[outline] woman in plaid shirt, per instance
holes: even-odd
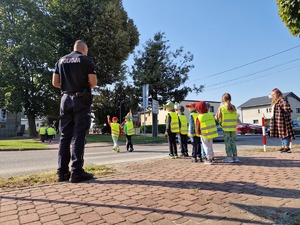
[[[271,104],[272,108],[272,116],[270,124],[270,136],[273,137],[277,137],[281,138],[282,142],[282,147],[279,151],[283,153],[291,153],[291,151],[289,147],[291,139],[295,139],[294,132],[292,126],[292,122],[291,115],[293,111],[291,110],[289,102],[283,98],[282,93],[279,89],[275,88],[274,90],[273,88],[271,95],[273,99]]]

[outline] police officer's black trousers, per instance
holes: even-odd
[[[168,131],[168,135],[169,149],[169,153],[172,155],[177,155],[177,148],[176,137],[176,133],[175,133]]]
[[[127,151],[130,149],[128,148],[133,149],[133,147],[131,139],[131,135],[127,135],[126,133],[126,147]]]
[[[201,146],[200,137],[196,136],[194,136],[193,139],[193,148],[192,157],[195,158],[198,156],[200,158],[202,157],[201,150]]]
[[[180,134],[180,139],[181,153],[183,154],[187,154],[188,152],[188,148],[187,143],[188,145],[187,141],[188,141],[187,137],[188,139],[187,135]]]
[[[60,107],[60,124],[59,124],[61,135],[59,147],[58,158],[58,173],[63,174],[69,172],[69,163],[71,158],[72,160],[71,169],[73,173],[80,173],[83,171],[82,166],[83,168],[84,158],[83,160],[84,152],[85,138],[90,125],[90,121],[91,119],[90,115],[91,105],[83,102],[82,98],[72,95],[64,94],[62,97]],[[70,145],[72,141],[72,154],[70,154]]]

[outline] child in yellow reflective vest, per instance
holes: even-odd
[[[123,131],[119,123],[118,124],[118,119],[117,117],[113,117],[112,119],[112,123],[110,120],[110,116],[108,114],[107,116],[108,124],[110,125],[111,129],[111,134],[114,145],[113,147],[113,151],[120,152],[120,148],[118,144],[118,140],[120,136],[121,137],[123,133]]]
[[[197,110],[199,114],[196,120],[196,132],[202,136],[200,136],[202,143],[202,145],[204,149],[207,159],[204,163],[207,164],[212,164],[214,155],[213,148],[213,138],[219,137],[218,136],[218,134],[215,120],[213,114],[209,113],[206,103],[207,102],[201,101],[196,104],[196,110]]]
[[[180,132],[179,139],[180,137],[181,154],[182,156],[186,157],[190,156],[188,154],[188,135],[187,137],[188,131],[188,122],[187,118],[184,114],[184,106],[180,105],[178,105],[177,108],[177,113],[179,121],[179,128]]]
[[[176,137],[176,136],[179,132],[179,122],[178,117],[174,109],[174,103],[170,101],[162,107],[167,109],[168,113],[166,117],[166,126],[165,135],[167,135],[169,144],[169,157],[172,158],[178,158],[177,150]]]
[[[192,155],[191,161],[194,162],[198,162],[198,160],[201,162],[203,162],[201,151],[201,142],[200,135],[196,133],[196,120],[198,116],[198,113],[195,107],[196,107],[196,103],[192,102],[192,103],[186,105],[186,107],[190,112],[189,121],[188,136],[192,138],[193,141],[192,142],[193,146]]]
[[[124,123],[123,130],[126,136],[126,147],[127,151],[132,152],[134,150],[133,147],[132,141],[131,139],[132,135],[134,135],[135,134],[134,129],[133,119],[131,111],[131,109],[128,114],[125,117],[125,121],[122,123]]]
[[[216,115],[215,114],[215,119],[219,121],[219,123],[223,130],[225,147],[227,157],[222,161],[228,163],[239,162],[239,160],[237,156],[237,147],[235,142],[236,134],[236,127],[238,123],[238,117],[236,107],[232,104],[231,103],[231,95],[228,93],[224,93],[222,97],[222,100],[223,106],[219,107],[219,108]]]

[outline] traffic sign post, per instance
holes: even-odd
[[[263,137],[262,135],[263,143],[264,152],[266,152],[266,138],[265,123],[265,119],[263,115],[262,118],[262,131]]]

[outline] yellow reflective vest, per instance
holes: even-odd
[[[40,127],[39,132],[39,134],[44,135],[46,134],[46,127]]]
[[[126,124],[126,128],[127,128],[126,134],[130,136],[130,135],[134,135],[134,129],[133,122],[132,121],[128,121],[124,124]]]
[[[236,129],[238,118],[237,112],[232,112],[228,111],[226,106],[221,106],[222,117],[221,126],[223,130],[224,131],[228,131],[228,132],[232,131],[236,131]]]
[[[185,115],[179,115],[178,117],[180,121],[180,126],[181,124],[180,129],[180,133],[183,135],[187,135],[188,131],[188,123],[187,119]]]
[[[178,133],[180,132],[179,127],[179,120],[177,115],[176,112],[171,112],[167,113],[169,114],[171,118],[170,125],[170,129],[172,133]]]
[[[200,137],[200,134],[197,134],[196,129],[196,120],[199,114],[197,113],[193,113],[195,112],[192,113],[189,115],[193,117],[194,125],[194,134],[193,135],[199,137]],[[191,134],[189,133],[189,136],[193,134]],[[188,125],[191,126],[191,125],[192,124]],[[189,130],[190,132],[190,129]]]
[[[120,130],[119,126],[120,128],[120,124],[118,123],[111,123],[111,135],[115,137],[119,137]]]
[[[208,113],[200,114],[198,115],[198,119],[200,123],[200,128],[202,137],[205,139],[212,139],[218,137],[218,134],[216,125],[214,117],[209,111]]]
[[[48,135],[55,135],[56,133],[55,129],[51,127],[50,126],[47,130]]]

